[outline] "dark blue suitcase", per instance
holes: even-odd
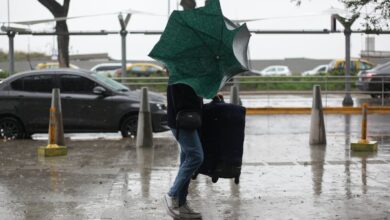
[[[193,180],[199,173],[212,177],[212,182],[217,182],[219,178],[234,178],[237,185],[240,179],[243,151],[243,147],[245,132],[245,121],[246,109],[241,106],[222,102],[224,101],[214,101],[203,106],[202,121],[202,126],[200,130],[200,135],[204,153],[204,159],[203,163],[196,173],[194,173]]]

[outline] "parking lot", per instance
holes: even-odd
[[[199,176],[190,186],[190,199],[193,205],[201,211],[204,219],[387,219],[390,215],[390,149],[390,119],[385,115],[369,115],[369,139],[379,141],[379,149],[377,153],[365,154],[357,154],[349,150],[349,143],[359,139],[361,117],[357,115],[325,115],[328,145],[324,146],[309,146],[310,115],[256,115],[247,117],[243,167],[240,184],[236,186],[232,180],[220,179],[215,185],[210,178]],[[46,145],[45,135],[36,135],[34,140],[3,141],[0,145],[0,215],[2,219],[169,219],[161,203],[161,197],[166,193],[176,174],[179,152],[175,141],[169,131],[154,135],[155,147],[147,149],[136,149],[134,140],[121,138],[119,134],[97,134],[93,136],[67,135],[68,156],[49,158],[41,158],[36,155],[37,146]]]

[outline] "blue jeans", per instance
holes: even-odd
[[[170,196],[178,199],[180,206],[186,203],[186,199],[188,192],[189,185],[191,178],[193,174],[201,165],[203,161],[203,151],[199,135],[197,130],[180,129],[178,143],[179,141],[181,151],[180,154],[180,166],[176,177],[173,185],[170,190],[168,194]],[[171,129],[177,140],[176,133],[176,129],[172,128]]]

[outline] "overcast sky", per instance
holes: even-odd
[[[322,13],[332,7],[343,9],[343,5],[336,0],[306,0],[299,8],[288,0],[220,0],[224,15],[231,19],[264,18],[270,18],[265,20],[248,23],[249,29],[267,30],[272,29],[285,30],[330,29],[330,14]],[[331,59],[344,57],[344,34],[316,35],[265,35],[253,34],[250,43],[250,58],[255,59],[278,59],[298,57]],[[69,16],[75,16],[114,12],[130,9],[154,13],[162,16],[154,16],[138,14],[133,15],[128,26],[128,30],[163,30],[167,21],[168,5],[168,0],[71,0]],[[120,37],[116,35],[109,36],[72,36],[70,42],[70,54],[99,53],[108,53],[111,57],[119,59],[121,52]],[[48,10],[36,0],[10,0],[10,21],[18,21],[53,18]],[[120,26],[116,14],[106,16],[68,20],[69,31],[78,31],[118,30]],[[127,39],[127,59],[151,59],[146,56],[158,40],[160,36],[140,35],[129,35]],[[54,37],[30,36],[16,36],[15,41],[15,50],[32,51],[37,51],[51,54],[52,50],[56,45]],[[361,49],[365,46],[364,42],[365,34],[353,34],[352,41],[352,57],[358,57]],[[390,51],[390,35],[376,36],[376,50],[385,51]],[[0,22],[6,22],[8,18],[7,13],[7,0],[0,0]],[[54,23],[30,26],[34,30],[52,30]],[[0,36],[0,49],[8,52],[8,40],[6,36]],[[170,0],[171,10],[176,10],[179,0]],[[360,27],[360,21],[352,28],[356,29]],[[198,1],[198,6],[202,6],[205,1]],[[289,18],[270,19],[276,17],[285,17]],[[314,15],[303,17],[296,17],[302,15]],[[339,30],[342,25],[338,25]]]

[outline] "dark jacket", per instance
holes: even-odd
[[[174,84],[172,85],[168,85],[167,90],[167,108],[168,126],[172,128],[176,128],[176,115],[178,111],[185,110],[193,110],[201,112],[203,104],[203,100],[201,97],[197,96],[193,89],[189,86],[185,84]]]

